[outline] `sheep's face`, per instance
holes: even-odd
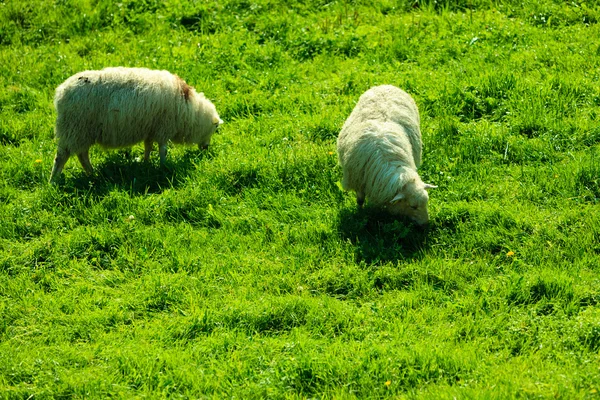
[[[428,209],[428,201],[429,197],[426,189],[436,187],[432,185],[425,184],[419,180],[407,183],[388,205],[387,208],[391,214],[405,216],[409,218],[419,225],[427,224],[429,220]]]
[[[189,137],[189,144],[197,144],[200,149],[206,149],[210,144],[212,136],[217,132],[218,127],[223,123],[218,114],[214,105],[200,93],[196,95],[191,99],[194,110],[194,132]]]
[[[215,113],[212,119],[211,124],[208,128],[209,133],[202,137],[201,141],[197,145],[202,149],[207,149],[210,144],[211,139],[214,133],[217,132],[218,128],[223,122],[215,112]]]

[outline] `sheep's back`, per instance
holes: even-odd
[[[157,71],[142,69],[110,68],[100,71],[87,71],[74,75],[57,88],[55,102],[58,115],[57,122],[57,136],[78,134],[93,138],[95,142],[107,147],[118,147],[131,145],[145,139],[177,132],[179,117],[184,102],[175,77],[166,71]]]
[[[422,141],[420,129],[420,118],[417,105],[409,94],[398,88],[390,85],[382,85],[370,89],[363,94],[345,123],[343,127],[359,124],[371,120],[384,123],[391,122],[399,125],[403,128],[400,132],[407,135],[412,153],[414,163],[417,168],[421,165],[422,151]]]

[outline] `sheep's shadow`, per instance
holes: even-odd
[[[163,166],[156,160],[146,161],[134,159],[128,151],[110,152],[103,161],[95,165],[94,175],[87,176],[82,169],[69,177],[61,176],[61,185],[66,192],[79,192],[83,191],[90,192],[99,197],[103,197],[116,188],[128,191],[132,197],[152,193],[160,193],[167,189],[176,188],[182,185],[186,179],[196,168],[196,163],[204,159],[211,159],[214,155],[210,151],[194,149],[185,151],[182,157],[168,157]],[[70,162],[78,163],[77,159],[73,157]]]
[[[355,261],[359,263],[363,262],[371,264],[422,258],[428,246],[427,238],[430,230],[429,226],[420,227],[405,219],[395,217],[382,210],[368,207],[358,208],[345,208],[340,211],[338,225],[338,231],[341,238],[349,241],[355,246]]]

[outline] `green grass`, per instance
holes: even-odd
[[[338,1],[229,0],[221,2],[74,0],[0,1],[0,397],[5,398],[354,398],[596,398],[600,391],[600,76],[600,5],[594,1]],[[47,184],[55,151],[52,99],[55,87],[75,72],[118,65],[168,69],[211,98],[225,121],[208,152],[171,145],[166,167],[159,166],[156,152],[149,165],[137,161],[144,149],[136,145],[131,154],[91,150],[96,175],[87,178],[76,159],[69,160],[60,186]],[[340,192],[335,143],[339,130],[361,93],[377,84],[395,84],[412,94],[421,110],[424,150],[421,177],[440,188],[430,192],[430,226],[424,230],[371,209],[357,210],[353,194]]]

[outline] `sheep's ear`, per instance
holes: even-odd
[[[425,189],[433,189],[438,187],[438,186],[430,184],[425,183],[424,186]]]
[[[390,202],[390,203],[394,203],[405,198],[406,197],[404,193],[398,193]]]

